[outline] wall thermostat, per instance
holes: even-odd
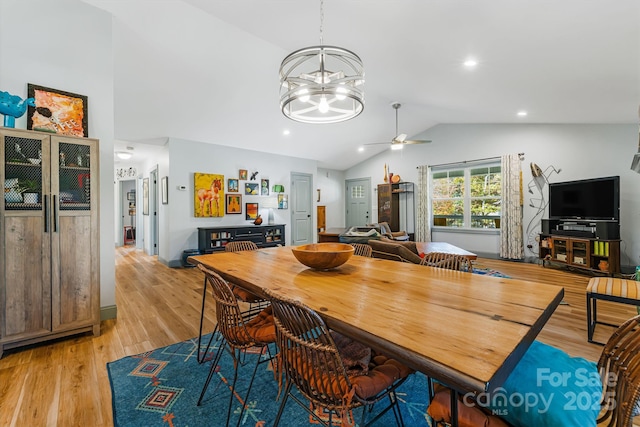
[[[181,191],[185,191],[187,188],[187,187],[183,185],[179,185],[178,187],[177,185],[177,189]]]

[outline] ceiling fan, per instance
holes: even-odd
[[[374,143],[368,143],[363,145],[370,145],[391,144],[391,149],[401,149],[404,145],[409,144],[415,144],[430,143],[432,140],[407,140],[407,134],[398,134],[398,110],[401,106],[401,104],[396,102],[391,105],[395,109],[396,119],[396,135],[390,142]]]

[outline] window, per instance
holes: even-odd
[[[433,220],[433,226],[440,227],[482,229],[495,229],[500,227],[501,209],[501,167],[499,163],[477,164],[465,167],[460,165],[444,169],[439,168],[432,171],[431,197]]]

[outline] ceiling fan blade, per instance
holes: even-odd
[[[375,143],[365,143],[361,145],[388,145],[391,143],[387,142],[377,142]]]
[[[417,144],[430,143],[433,141],[429,140],[404,140],[403,143],[406,144]]]

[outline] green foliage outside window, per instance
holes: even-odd
[[[456,227],[465,227],[465,217],[469,218],[471,228],[499,228],[501,215],[501,188],[502,184],[501,167],[497,165],[492,165],[462,169],[432,172],[432,209],[435,226]]]

